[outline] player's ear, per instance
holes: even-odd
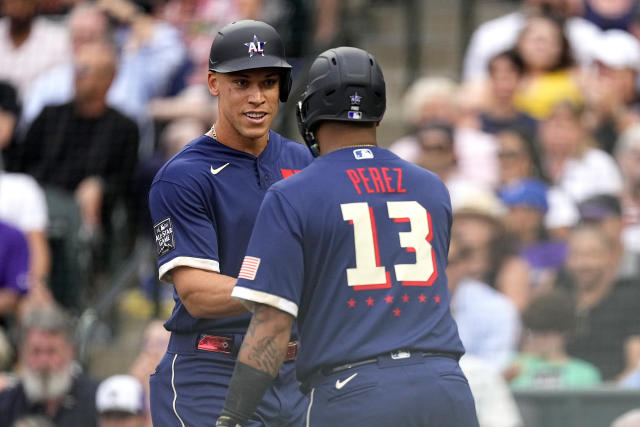
[[[214,96],[218,96],[220,91],[219,88],[219,83],[218,74],[214,72],[209,71],[208,74],[208,86],[210,93]]]

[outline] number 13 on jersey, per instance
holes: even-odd
[[[388,218],[398,222],[410,222],[410,232],[398,232],[400,245],[409,252],[415,252],[416,263],[410,264],[397,264],[393,266],[396,279],[404,286],[431,286],[437,277],[437,267],[435,261],[435,254],[430,242],[432,238],[431,219],[429,212],[416,201],[386,202]],[[353,226],[356,262],[356,268],[347,268],[347,284],[357,290],[391,288],[390,273],[385,266],[380,265],[380,259],[376,225],[373,210],[366,202],[351,203],[341,204],[343,219],[350,222]]]

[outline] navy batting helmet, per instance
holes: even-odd
[[[342,121],[358,123],[367,122],[379,122],[383,117],[386,107],[385,81],[380,67],[374,56],[361,49],[350,47],[338,47],[324,52],[317,57],[311,66],[308,78],[309,82],[297,109],[298,126],[303,138],[314,154],[316,142],[313,132],[321,121]]]
[[[261,21],[249,20],[240,20],[227,25],[219,30],[211,46],[209,61],[209,71],[228,73],[259,68],[280,68],[282,72],[282,77],[280,81],[280,101],[285,102],[288,98],[291,87],[291,65],[286,61],[284,45],[282,39],[273,27]]]

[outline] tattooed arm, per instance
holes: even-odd
[[[232,378],[230,382],[224,407],[221,415],[216,422],[216,426],[244,426],[255,411],[268,387],[277,375],[286,355],[293,319],[291,315],[273,307],[257,303],[254,308],[254,313],[240,350]]]
[[[256,304],[252,318],[238,356],[237,360],[264,372],[275,378],[277,375],[286,355],[287,347],[289,341],[293,318],[290,314],[268,305]]]

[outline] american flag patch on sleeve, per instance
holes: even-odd
[[[250,280],[254,280],[260,263],[260,258],[248,256],[245,256],[244,260],[237,278],[242,278]]]

